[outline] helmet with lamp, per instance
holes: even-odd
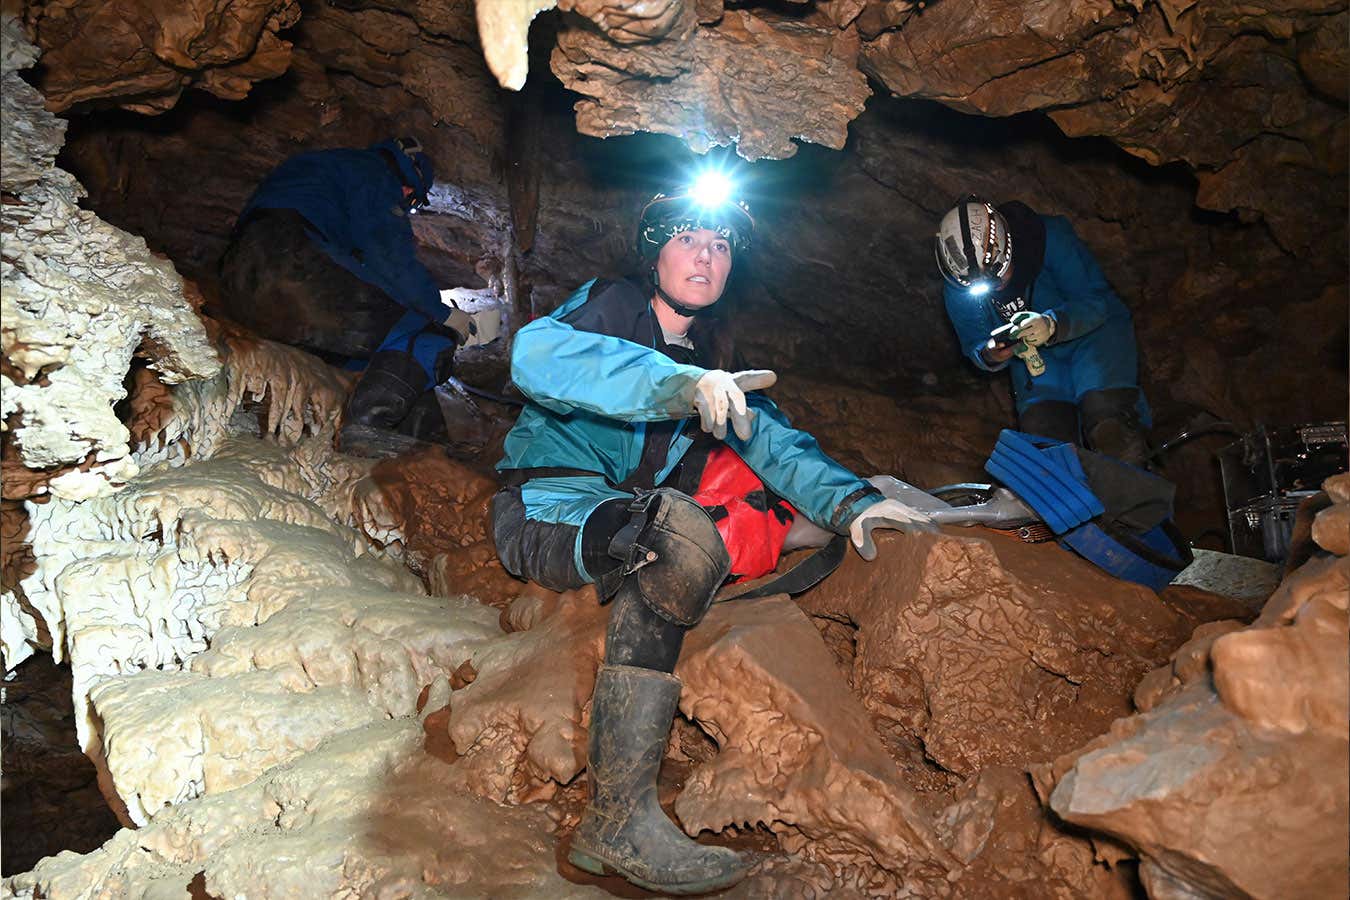
[[[681,188],[671,193],[658,193],[645,205],[640,216],[637,237],[639,255],[647,262],[654,261],[667,241],[681,232],[706,228],[719,233],[730,242],[734,254],[743,254],[749,250],[754,227],[754,219],[746,202],[737,195],[733,181],[723,173],[710,171],[702,174]]]
[[[406,204],[414,208],[426,205],[429,199],[429,194],[434,182],[434,167],[431,159],[417,139],[412,137],[401,137],[394,139],[387,139],[376,144],[370,149],[382,151],[387,154],[391,165],[396,168],[399,179],[411,192],[407,199]]]
[[[945,280],[956,288],[965,290],[972,296],[983,296],[1006,285],[1012,268],[1013,256],[1012,237],[1005,217],[989,202],[971,195],[958,202],[942,219],[934,243],[935,257]]]

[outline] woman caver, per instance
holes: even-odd
[[[749,251],[754,222],[744,201],[704,197],[695,186],[651,199],[642,212],[637,239],[645,270],[633,280],[590,280],[558,309],[518,331],[512,355],[512,378],[529,400],[506,440],[499,468],[505,484],[492,503],[494,537],[500,558],[510,572],[561,592],[595,582],[601,603],[610,603],[604,658],[592,696],[588,757],[590,802],[573,836],[569,860],[596,875],[612,870],[645,889],[695,894],[732,885],[746,874],[743,861],[731,849],[697,844],[672,823],[657,804],[657,776],[681,690],[673,674],[686,631],[697,626],[728,574],[753,577],[772,569],[792,519],[809,531],[848,534],[864,559],[875,557],[871,529],[921,526],[927,516],[881,493],[823,453],[811,435],[793,428],[772,402],[756,392],[776,382],[773,371],[729,371],[730,345],[714,311],[736,261]],[[741,502],[703,507],[698,489],[714,466],[739,468],[758,487]],[[768,566],[753,561],[769,545]]]

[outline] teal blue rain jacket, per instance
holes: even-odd
[[[646,422],[688,418],[693,407],[694,386],[706,369],[677,363],[654,348],[617,337],[573,328],[562,319],[587,300],[593,279],[550,316],[532,322],[517,332],[512,357],[512,379],[529,400],[506,440],[498,471],[562,469],[596,473],[596,477],[542,473],[526,482],[522,490],[527,516],[539,520],[580,524],[601,502],[630,494],[615,488],[640,464]],[[732,433],[725,439],[769,488],[817,524],[842,535],[857,514],[882,498],[865,482],[826,455],[811,435],[793,428],[771,399],[756,393],[746,399],[755,412],[751,437],[743,442]],[[663,482],[693,442],[680,427],[655,484]]]

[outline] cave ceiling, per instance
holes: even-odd
[[[761,226],[752,284],[744,293],[750,350],[772,351],[787,366],[880,387],[919,386],[951,393],[981,390],[988,382],[959,365],[933,273],[928,234],[953,197],[971,190],[1070,216],[1137,317],[1149,391],[1224,416],[1281,403],[1291,384],[1221,374],[1279,351],[1343,382],[1347,121],[1347,3],[1328,0],[1188,3],[841,0],[350,0],[308,4],[276,0],[67,0],[25,5],[25,23],[44,53],[36,79],[52,108],[72,117],[66,156],[102,216],[145,237],[190,275],[208,280],[240,206],[267,170],[298,150],[368,143],[393,133],[416,133],[438,161],[437,190],[415,227],[425,261],[444,286],[495,287],[511,293],[523,317],[546,312],[589,276],[623,272],[637,206],[673,171],[709,157],[742,165]],[[1294,415],[1320,415],[1316,397],[1296,392]]]

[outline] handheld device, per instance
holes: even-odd
[[[1017,333],[1018,329],[1014,324],[1008,323],[990,332],[990,349],[1003,349],[1014,346],[1020,342]]]
[[[1009,323],[991,331],[988,346],[990,350],[1014,348],[1014,354],[1023,360],[1031,377],[1037,377],[1045,373],[1045,364],[1037,349],[1022,342],[1018,336],[1019,329],[1016,325]]]

